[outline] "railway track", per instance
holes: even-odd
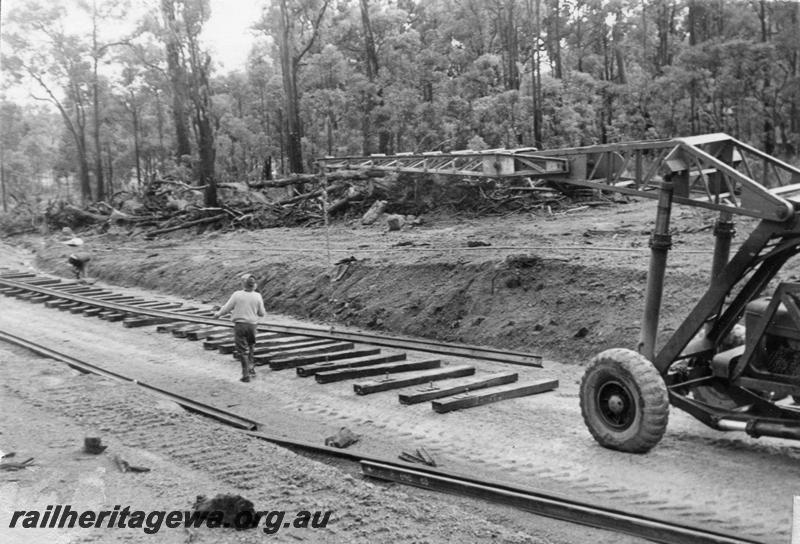
[[[157,306],[159,303],[116,294],[106,289],[26,272],[0,271],[0,289],[7,294],[37,302],[58,301],[81,303],[64,308],[73,312],[84,311],[83,305],[110,310],[130,315],[137,315],[154,318],[153,323],[161,319],[164,323],[179,321],[203,325],[226,326],[227,322],[212,318],[212,309],[178,308],[181,304]],[[541,357],[535,354],[484,347],[374,334],[336,330],[331,328],[263,323],[258,326],[260,331],[301,335],[319,338],[325,338],[463,357],[527,366],[541,367]],[[131,327],[148,325],[146,321],[129,320],[123,324]]]
[[[586,502],[565,496],[478,478],[437,468],[403,463],[361,453],[350,449],[346,450],[289,439],[264,432],[259,422],[164,389],[155,387],[121,374],[45,347],[32,340],[0,331],[0,341],[10,342],[83,371],[137,386],[149,392],[170,400],[191,411],[223,423],[240,434],[236,436],[261,440],[282,446],[326,456],[333,456],[357,463],[365,476],[468,497],[514,507],[531,513],[669,544],[699,543],[733,544],[754,543],[758,541],[690,525],[671,522]],[[146,432],[139,418],[133,418],[140,423],[133,423],[129,413],[120,419],[114,413],[107,416],[123,427],[133,425],[129,432],[140,433]],[[85,406],[86,400],[81,400],[79,409],[94,412],[96,417],[106,418],[97,414],[93,406]],[[102,405],[102,400],[100,408],[106,411],[115,411],[120,404]],[[146,414],[142,414],[151,426],[159,423]],[[250,472],[244,471],[233,476],[244,478]],[[208,467],[214,464],[206,460],[198,466]]]
[[[255,363],[273,370],[294,370],[298,376],[310,378],[321,384],[360,379],[353,386],[355,394],[365,395],[428,383],[428,389],[398,396],[399,403],[410,404],[430,401],[433,410],[442,413],[540,393],[558,388],[558,381],[548,378],[520,383],[516,372],[480,372],[473,364],[444,364],[439,358],[420,357],[418,352],[439,354],[541,368],[541,358],[532,354],[406,338],[389,337],[359,332],[336,331],[322,328],[269,323],[259,325],[254,353]],[[156,326],[156,330],[180,338],[202,342],[204,348],[226,354],[234,354],[233,330],[229,321],[213,318],[214,310],[210,308],[187,307],[179,302],[147,299],[119,293],[101,287],[73,282],[26,272],[0,271],[0,293],[63,311],[122,323],[125,328]],[[414,351],[414,357],[409,357],[405,350]],[[382,347],[395,348],[385,353]]]

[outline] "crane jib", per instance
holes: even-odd
[[[704,135],[663,140],[648,140],[548,150],[538,150],[534,148],[471,150],[440,152],[377,154],[367,156],[327,157],[317,160],[322,173],[346,170],[374,170],[463,177],[506,179],[528,179],[528,187],[516,187],[521,190],[538,189],[550,182],[574,185],[654,199],[658,199],[658,190],[666,180],[674,185],[673,199],[675,203],[775,221],[786,221],[794,216],[795,205],[800,203],[800,169],[756,149],[725,134],[716,133]]]

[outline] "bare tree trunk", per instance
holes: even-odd
[[[95,153],[96,198],[97,201],[103,201],[105,198],[103,169],[102,164],[102,153],[100,139],[100,122],[99,99],[98,66],[98,58],[100,54],[97,41],[97,16],[96,1],[93,0],[92,9],[92,45],[93,67],[92,92],[93,104],[94,143]]]
[[[648,35],[647,20],[647,6],[646,2],[642,2],[642,14],[641,18],[642,32],[642,37],[641,64],[643,68],[646,68],[647,66]]]
[[[78,155],[78,159],[80,183],[82,201],[85,203],[91,201],[91,186],[89,173],[90,169],[87,154],[85,134],[83,131],[83,127],[81,127],[81,133],[76,135],[76,140]]]
[[[184,156],[191,155],[191,147],[189,139],[189,132],[186,120],[186,110],[185,99],[186,85],[180,57],[175,15],[172,0],[162,0],[161,5],[167,25],[166,49],[167,64],[173,95],[173,109],[172,113],[176,135],[176,158],[180,162]]]
[[[164,141],[164,118],[165,118],[163,105],[158,90],[155,90],[157,113],[157,129],[159,146],[158,151],[158,169],[163,171],[165,163],[166,157]]]
[[[541,35],[541,15],[540,8],[541,0],[533,0],[533,6],[529,0],[527,4],[528,17],[532,24],[531,83],[532,109],[532,129],[534,145],[539,148],[543,147],[542,124],[543,117],[542,110],[541,65],[541,56],[539,47],[539,43]]]
[[[575,24],[575,29],[574,33],[576,41],[577,59],[577,70],[580,72],[584,72],[583,61],[584,54],[583,49],[584,45],[583,40],[584,34],[582,22],[582,18],[578,18]]]
[[[327,156],[333,156],[333,129],[332,112],[328,112],[328,113],[325,117],[325,125],[327,145]]]
[[[666,18],[666,14],[669,8],[667,4],[665,3],[660,6],[659,20],[657,25],[659,41],[658,45],[657,62],[657,73],[662,74],[663,72],[662,68],[668,64],[668,57],[669,35]]]
[[[215,207],[219,206],[216,181],[214,169],[215,165],[215,151],[213,129],[207,112],[199,112],[197,121],[198,126],[200,165],[200,183],[205,185],[204,198],[204,204],[208,207]]]
[[[205,186],[204,197],[204,204],[208,207],[215,207],[219,206],[215,170],[216,152],[212,119],[210,89],[208,78],[208,72],[211,60],[207,55],[203,58],[195,36],[189,36],[189,47],[192,82],[191,89],[191,98],[194,108],[194,122],[197,134],[198,153],[199,157],[198,176],[200,183]]]
[[[75,115],[74,122],[65,107],[42,78],[38,75],[29,71],[28,74],[39,83],[41,87],[48,95],[48,99],[58,110],[61,115],[67,129],[74,139],[77,153],[79,177],[82,202],[88,202],[91,198],[91,189],[89,173],[89,167],[86,152],[86,128],[85,107],[77,94],[72,105]]]
[[[94,116],[94,127],[93,136],[95,152],[95,161],[94,168],[96,179],[95,178],[96,188],[96,201],[103,201],[105,198],[105,184],[102,161],[102,152],[99,132],[100,134],[99,108],[97,94],[97,84],[95,80],[93,87],[93,92],[94,96],[93,100]],[[96,61],[95,68],[96,69]]]
[[[674,0],[665,0],[657,5],[656,12],[656,23],[658,39],[658,44],[655,56],[656,72],[662,75],[664,67],[672,64],[672,57],[669,50],[670,42],[670,37],[674,35],[676,30],[675,25],[676,6]]]
[[[505,86],[507,90],[518,90],[520,85],[519,71],[517,65],[519,58],[519,51],[515,9],[515,0],[507,0],[500,9],[498,14],[506,60],[506,65]]]
[[[800,112],[798,108],[798,98],[796,94],[791,99],[790,107],[789,126],[790,133],[795,136],[800,132]],[[797,27],[800,20],[800,3],[797,3],[791,11],[791,18],[792,27],[795,31],[795,34],[800,34],[800,28]],[[800,61],[800,52],[796,48],[792,55],[791,68],[791,74],[794,79],[798,76]],[[784,144],[786,154],[793,155],[797,150],[793,142],[785,140]]]
[[[374,118],[378,133],[378,151],[385,154],[390,152],[391,144],[391,132],[387,125],[389,120],[382,110],[384,105],[383,94],[383,88],[378,87],[376,91],[377,102],[373,96],[368,96],[365,101],[364,123],[362,125],[362,130],[364,141],[363,145],[364,153],[368,154],[372,152],[371,126]],[[364,40],[366,73],[370,82],[375,84],[379,73],[379,61],[371,22],[369,14],[369,0],[359,0]],[[375,107],[379,108],[376,115]]]
[[[369,13],[369,0],[360,0],[359,3],[364,39],[365,67],[367,77],[370,83],[374,84],[379,68],[377,53],[375,45]],[[373,150],[371,134],[372,116],[376,104],[372,94],[366,93],[363,98],[364,110],[362,118],[362,151],[364,155],[372,154]]]
[[[2,197],[3,211],[8,212],[7,201],[6,183],[5,166],[4,161],[0,159],[0,192],[2,193]]]
[[[329,4],[329,0],[323,0],[321,5],[313,20],[307,21],[311,28],[311,34],[306,43],[301,45],[296,53],[294,38],[291,34],[293,26],[293,21],[287,5],[287,0],[279,0],[279,31],[278,42],[280,53],[286,108],[285,114],[287,134],[287,152],[290,171],[294,173],[302,173],[304,169],[301,140],[302,136],[302,125],[299,115],[299,96],[297,88],[297,75],[300,62],[305,54],[310,50],[318,37],[320,25]]]
[[[371,142],[371,116],[374,105],[372,98],[367,92],[361,92],[361,100],[364,110],[361,116],[361,123],[362,155],[369,155],[374,152]]]
[[[112,197],[114,193],[113,172],[113,156],[112,156],[110,144],[107,141],[105,144],[105,153],[106,159],[107,173],[106,178],[108,181],[107,196]]]
[[[620,9],[616,14],[616,18],[612,33],[614,52],[617,65],[617,82],[623,85],[627,84],[627,80],[624,59],[624,54],[622,48],[622,34],[619,30],[623,20],[623,15]]]
[[[554,52],[554,77],[558,79],[563,79],[563,73],[561,49],[561,9],[559,0],[555,0],[553,11],[554,25],[554,39],[555,43]]]
[[[765,69],[763,79],[764,107],[765,111],[763,127],[763,148],[766,153],[770,154],[774,153],[775,145],[775,128],[773,123],[774,105],[770,99],[771,85],[771,81],[769,71]],[[759,16],[761,28],[761,41],[767,44],[770,40],[770,33],[767,9],[766,10],[765,0],[760,0],[759,5]]]
[[[689,84],[690,102],[690,129],[692,134],[697,134],[699,130],[697,119],[697,108],[696,104],[697,84],[693,79]],[[696,45],[698,40],[697,35],[697,6],[694,0],[689,0],[688,20],[689,32],[689,43],[690,47]]]
[[[137,181],[137,187],[141,188],[142,184],[141,153],[140,133],[138,108],[134,100],[134,94],[131,90],[131,107],[134,142],[135,165]]]
[[[281,132],[279,140],[280,146],[280,173],[286,175],[286,144],[287,138],[286,134],[287,130],[284,113],[282,109],[278,108],[277,112],[278,116],[278,122]]]
[[[794,11],[793,9],[791,19],[795,35],[800,35],[800,3],[796,3]],[[800,47],[793,52],[792,67],[792,76],[797,77],[800,72]],[[792,128],[793,132],[800,132],[800,116],[794,114],[791,119],[793,123]],[[798,103],[797,94],[792,101],[792,105],[793,111],[796,111]]]
[[[86,137],[86,118],[85,107],[81,101],[76,97],[74,104],[75,116],[74,125],[67,115],[65,110],[61,110],[62,114],[68,122],[68,126],[73,135],[76,145],[81,193],[81,198],[84,203],[91,201],[92,197],[90,178],[90,170],[88,156]]]
[[[291,173],[303,173],[304,169],[302,156],[301,133],[301,124],[299,116],[299,99],[296,84],[297,67],[291,49],[290,26],[291,28],[290,15],[285,0],[280,0],[280,37],[279,44],[286,108],[287,144],[288,165]]]

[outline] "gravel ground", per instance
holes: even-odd
[[[191,415],[168,401],[157,400],[133,386],[81,374],[52,361],[35,357],[15,347],[2,347],[0,353],[5,368],[12,376],[2,385],[2,435],[3,452],[15,451],[17,459],[35,458],[32,467],[20,471],[0,473],[0,511],[5,522],[0,526],[2,542],[261,542],[265,538],[280,542],[452,542],[454,538],[467,542],[549,543],[585,541],[606,542],[637,542],[605,533],[548,520],[503,507],[364,480],[350,467],[330,466]],[[210,496],[220,493],[240,494],[254,502],[256,509],[285,511],[288,520],[301,510],[333,512],[327,527],[320,529],[283,528],[274,535],[265,535],[263,528],[240,532],[229,529],[163,529],[151,536],[134,529],[8,529],[12,510],[43,510],[47,504],[69,504],[73,510],[111,510],[115,505],[130,506],[132,510],[189,510],[198,494]],[[84,436],[101,436],[108,447],[101,455],[88,455],[81,450]],[[150,468],[148,473],[121,473],[113,460],[115,455],[133,465]]]
[[[271,309],[303,317],[307,308],[318,322],[358,325],[409,333],[422,322],[431,337],[471,341],[473,329],[479,341],[503,347],[541,348],[548,356],[543,369],[520,369],[521,379],[558,378],[558,391],[444,415],[433,413],[427,405],[400,407],[395,392],[356,397],[349,382],[322,386],[288,372],[263,372],[248,386],[238,382],[237,362],[189,342],[51,310],[3,297],[0,328],[25,336],[36,330],[56,349],[262,421],[270,432],[318,443],[344,425],[363,437],[354,449],[391,458],[404,449],[426,446],[445,468],[544,489],[629,510],[740,534],[765,542],[785,542],[788,538],[792,496],[800,493],[799,451],[793,442],[713,432],[685,414],[673,410],[665,439],[647,456],[631,456],[604,450],[594,443],[581,421],[577,395],[584,354],[619,345],[635,333],[642,289],[635,286],[647,265],[646,236],[648,208],[623,208],[604,211],[581,226],[584,237],[557,221],[526,223],[524,219],[452,222],[401,234],[418,251],[406,250],[384,232],[340,225],[324,233],[317,229],[278,229],[256,233],[206,234],[192,240],[174,239],[154,243],[99,237],[90,240],[97,251],[94,270],[103,282],[146,288],[196,301],[223,302],[242,267],[260,267]],[[442,522],[416,510],[396,510],[403,522],[358,510],[345,523],[350,540],[435,541],[457,534],[464,540],[572,542],[626,542],[617,536],[558,523],[513,511],[381,485],[374,493],[394,492],[403,495],[380,497],[387,510],[418,500],[460,508],[497,527],[484,534],[447,517],[450,533],[423,529]],[[689,311],[681,295],[695,293],[706,284],[699,265],[707,265],[708,232],[695,233],[708,220],[703,214],[677,213],[688,231],[675,250],[672,269],[677,275],[665,300],[664,333]],[[489,287],[502,262],[519,247],[552,247],[538,253],[539,266],[521,273],[523,289]],[[53,395],[47,406],[68,420],[84,421],[72,384]],[[50,239],[29,241],[46,269],[64,273],[59,244]],[[217,471],[191,464],[194,454],[177,453],[157,440],[145,449],[213,478],[222,478]],[[27,375],[18,388],[4,393],[24,405],[47,394]],[[328,247],[336,258],[351,254],[363,261],[338,287],[330,280],[343,269],[325,255]],[[0,250],[0,265],[26,266],[31,256],[6,247]],[[93,390],[100,400],[87,406],[92,414],[107,411],[118,399]],[[474,252],[462,249],[464,239],[488,240],[494,245]],[[573,331],[588,322],[590,334],[576,342]],[[313,484],[301,482],[307,496],[324,498]],[[343,535],[317,534],[305,538],[335,541]],[[145,428],[131,440],[146,443],[151,429]],[[480,371],[495,371],[501,366],[479,361]],[[316,467],[295,470],[304,479]],[[125,429],[119,439],[125,447],[130,439]],[[445,365],[465,362],[457,359],[443,358]],[[273,314],[270,322],[291,319]],[[116,428],[105,423],[104,437]],[[228,485],[237,490],[247,478]],[[343,299],[350,305],[337,314]]]
[[[0,540],[5,543],[56,542],[261,542],[266,538],[278,542],[500,542],[519,543],[618,542],[634,544],[640,540],[552,520],[478,501],[363,479],[354,465],[314,460],[187,413],[171,402],[157,399],[133,386],[84,374],[11,345],[0,344],[0,359],[5,377],[0,388],[0,452],[16,452],[15,459],[35,458],[32,467],[17,471],[0,471]],[[342,418],[310,416],[319,411],[319,400],[306,406],[310,418],[303,420],[290,408],[280,411],[289,394],[287,387],[277,391],[265,376],[247,387],[237,381],[236,365],[208,353],[197,345],[171,340],[153,332],[124,329],[116,325],[46,309],[1,297],[0,329],[24,335],[40,330],[39,339],[57,349],[131,375],[146,376],[147,382],[197,397],[207,393],[207,402],[267,421],[267,432],[320,442],[340,424]],[[13,510],[44,510],[47,505],[69,504],[73,510],[112,510],[116,504],[146,511],[191,509],[197,495],[212,496],[221,493],[240,494],[253,502],[257,510],[285,511],[288,519],[301,510],[333,511],[327,527],[319,529],[282,528],[269,536],[262,530],[161,528],[155,535],[136,529],[9,529]],[[100,456],[82,452],[83,437],[100,436],[108,447]],[[120,473],[113,457],[150,469],[147,473]],[[1,258],[18,265],[25,257],[5,247]],[[376,438],[370,451],[386,453]],[[299,400],[290,406],[297,408],[304,404]]]

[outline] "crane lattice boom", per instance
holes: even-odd
[[[419,153],[404,153],[355,157],[328,157],[317,160],[324,171],[348,169],[418,173],[487,178],[528,178],[532,180],[564,183],[656,199],[662,180],[669,179],[675,184],[673,200],[677,203],[765,219],[783,221],[793,217],[795,205],[800,203],[800,169],[786,163],[722,133],[661,140],[650,140],[538,151],[534,148]]]

